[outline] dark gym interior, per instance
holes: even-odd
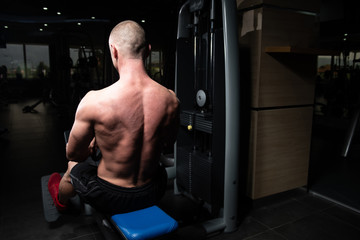
[[[202,227],[203,222],[222,212],[225,179],[224,166],[217,161],[226,150],[225,139],[225,85],[224,78],[227,54],[223,53],[225,26],[222,22],[221,1],[189,1],[199,9],[190,12],[188,17],[198,25],[190,23],[180,30],[180,14],[187,1],[183,0],[127,1],[13,1],[5,0],[0,3],[0,165],[0,239],[14,240],[27,239],[106,239],[94,217],[82,214],[68,214],[58,222],[50,224],[44,220],[40,181],[42,176],[67,170],[63,132],[71,129],[77,105],[88,91],[104,88],[117,81],[119,77],[112,64],[108,44],[109,33],[118,22],[129,19],[137,22],[145,29],[152,50],[145,64],[149,76],[169,89],[176,90],[182,104],[181,123],[176,147],[167,149],[165,154],[176,157],[176,178],[168,180],[168,190],[158,206],[180,223],[178,230],[167,239],[360,239],[360,95],[360,47],[359,8],[350,1],[332,0],[283,1],[279,0],[233,0],[237,16],[235,34],[239,49],[239,129],[238,186],[236,204],[236,231],[218,231],[208,234]],[[199,41],[201,47],[195,51],[188,41]],[[206,70],[211,69],[214,79],[209,86]],[[206,102],[195,102],[201,95],[211,99]],[[197,25],[193,40],[188,35]],[[181,194],[175,194],[174,186],[179,187]],[[209,26],[200,22],[209,18]],[[203,59],[214,56],[210,62]],[[190,162],[198,160],[201,164]]]

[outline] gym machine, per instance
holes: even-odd
[[[189,0],[180,9],[178,19],[178,29],[177,34],[175,91],[181,103],[180,127],[174,154],[176,168],[175,193],[181,193],[203,203],[214,218],[202,224],[207,234],[219,231],[232,232],[237,229],[237,220],[239,151],[240,105],[239,86],[240,76],[239,69],[237,16],[235,0]]]
[[[181,102],[180,125],[178,137],[174,149],[174,155],[176,178],[174,182],[175,192],[203,202],[213,218],[201,224],[207,234],[223,231],[230,232],[237,230],[239,173],[240,101],[240,82],[237,30],[237,16],[235,0],[189,0],[181,8],[179,12],[176,57],[175,91]],[[45,214],[50,212],[48,207],[52,207],[47,190],[46,177],[42,177],[42,183],[44,210]],[[145,219],[148,226],[155,224],[152,219],[159,214],[159,210],[150,213],[151,219]],[[135,213],[135,223],[144,218]],[[59,216],[50,216],[47,220],[55,221]],[[113,218],[111,228],[119,224]],[[105,218],[98,217],[103,223]]]

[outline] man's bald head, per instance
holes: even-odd
[[[109,41],[109,45],[114,45],[121,55],[126,58],[139,59],[143,59],[146,57],[148,49],[148,45],[146,40],[145,33],[144,29],[140,25],[133,21],[128,20],[118,23],[113,29],[110,34]]]

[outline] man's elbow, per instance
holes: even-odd
[[[78,162],[78,158],[75,156],[77,155],[68,151],[66,151],[66,156],[67,160],[75,162]]]
[[[74,151],[72,151],[68,148],[66,148],[66,156],[67,160],[75,162],[81,162],[83,158],[84,157],[80,156],[78,152]]]

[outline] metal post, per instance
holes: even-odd
[[[236,4],[235,0],[222,0],[222,11],[224,38],[225,73],[225,104],[226,108],[225,145],[225,157],[224,210],[225,232],[232,232],[237,229],[238,197],[239,152],[240,120],[240,92],[239,94],[240,86],[239,59],[238,36]]]
[[[237,19],[236,4],[235,0],[222,0],[222,10],[224,41],[225,79],[225,108],[226,112],[225,117],[225,161],[224,184],[224,202],[223,217],[213,219],[202,224],[207,234],[218,231],[225,229],[224,232],[233,232],[237,230],[238,200],[239,149],[240,133],[240,87],[239,83],[240,79],[239,66],[239,60]]]
[[[189,38],[190,34],[190,32],[187,28],[190,23],[190,18],[191,20],[189,9],[188,10],[189,1],[188,1],[186,2],[185,2],[179,11],[178,21],[177,38],[177,39],[182,38]]]
[[[188,10],[189,1],[188,1],[184,3],[179,12],[178,23],[177,39],[183,38],[187,38],[191,35],[188,29],[187,31],[187,27],[190,23],[190,19],[191,20],[189,9]],[[176,195],[181,193],[178,189],[176,181],[176,171],[177,151],[177,142],[175,142],[174,147],[174,166],[175,176],[174,183],[174,194]],[[178,94],[178,90],[177,88],[178,82],[178,59],[177,52],[176,50],[175,63],[175,93]]]

